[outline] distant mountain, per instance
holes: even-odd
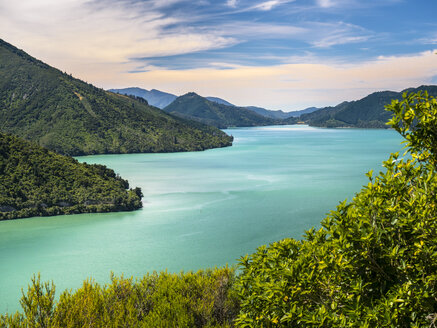
[[[148,90],[136,87],[130,87],[132,88],[116,89],[111,89],[107,90],[115,93],[127,95],[131,95],[143,98],[147,101],[149,105],[157,107],[162,109],[168,105],[175,100],[177,96],[172,94],[153,89],[149,91]]]
[[[321,108],[314,107],[310,107],[302,110],[300,110],[288,112],[286,113],[289,114],[289,117],[298,117],[304,114],[308,114],[318,110]]]
[[[291,113],[284,112],[281,110],[270,110],[259,107],[253,106],[248,106],[244,108],[246,108],[258,114],[272,119],[279,120],[285,119],[291,116]]]
[[[370,128],[388,128],[385,124],[391,117],[392,113],[385,111],[384,106],[389,104],[394,99],[401,99],[404,92],[414,92],[426,90],[432,96],[437,97],[437,86],[419,86],[421,87],[407,89],[400,92],[387,91],[377,92],[371,94],[357,101],[344,102],[334,107],[326,107],[308,114],[304,114],[300,116],[299,120],[305,122],[311,126],[326,127],[347,127]]]
[[[126,95],[132,95],[146,99],[150,105],[163,109],[174,101],[178,97],[172,94],[153,89],[150,91],[136,87],[130,87],[132,88],[116,89],[109,89],[108,91]],[[264,108],[253,106],[246,106],[241,108],[246,108],[262,116],[276,120],[282,120],[291,117],[297,117],[303,114],[312,112],[320,108],[312,107],[302,110],[289,112],[285,112],[281,110],[269,110]],[[237,107],[235,105],[221,98],[215,97],[203,97],[218,104]]]
[[[246,108],[266,117],[273,118],[271,119],[283,120],[287,119],[291,117],[299,117],[301,114],[310,113],[317,110],[319,109],[315,107],[312,107],[302,110],[287,112],[285,112],[281,110],[270,110],[259,107],[253,106],[247,106]]]
[[[216,103],[225,105],[230,106],[236,106],[231,103],[223,99],[216,97],[204,97],[207,99],[211,101]]]
[[[192,92],[179,97],[163,110],[167,112],[185,118],[196,120],[203,123],[221,128],[224,128],[236,126],[253,126],[268,125],[277,123],[276,121],[258,114],[246,108],[226,105],[211,101]]]
[[[232,145],[232,137],[228,136],[218,129],[169,115],[158,109],[150,106],[141,98],[134,98],[105,91],[70,76],[34,58],[0,39],[0,131],[11,133],[36,142],[40,145],[62,154],[76,155],[116,153],[191,151]]]
[[[116,175],[113,170],[109,169],[102,165],[89,165],[85,163],[80,163],[73,158],[57,154],[37,145],[14,136],[0,133],[0,220],[44,215],[44,216],[75,213],[121,211],[138,209],[142,206],[141,199],[141,189],[129,190],[129,183]]]

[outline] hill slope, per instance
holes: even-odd
[[[191,151],[232,145],[232,138],[216,129],[168,115],[160,110],[149,106],[146,101],[104,91],[61,72],[28,55],[24,52],[1,40],[0,41],[0,130],[32,140],[49,149],[68,155],[79,155],[105,153],[156,152]]]
[[[344,102],[334,107],[328,107],[320,109],[309,114],[300,115],[300,120],[305,122],[312,126],[325,127],[348,127],[371,128],[387,128],[386,123],[391,117],[392,113],[385,111],[384,106],[390,103],[392,99],[402,99],[403,92],[415,92],[423,90],[427,90],[431,96],[437,96],[437,86],[420,86],[422,87],[406,89],[401,92],[386,91],[373,93],[357,101]]]
[[[275,120],[264,117],[245,108],[233,106],[229,106],[208,100],[194,93],[189,93],[179,97],[168,106],[164,108],[164,111],[186,118],[196,120],[203,123],[221,128],[225,128],[233,126],[257,126],[275,124]]]
[[[281,120],[286,119],[292,116],[293,116],[292,112],[284,112],[281,110],[269,110],[264,108],[253,106],[248,106],[244,108],[246,108],[262,116],[277,120]]]
[[[130,87],[132,88],[116,89],[109,89],[108,91],[120,94],[128,95],[132,95],[134,96],[143,98],[147,100],[149,105],[157,107],[161,109],[165,107],[175,100],[177,96],[172,94],[160,91],[155,89],[149,90],[144,89],[136,87]]]
[[[133,210],[141,207],[141,191],[138,187],[134,190],[127,190],[129,186],[128,182],[115,174],[113,170],[109,169],[102,165],[89,165],[85,163],[80,163],[73,158],[57,154],[37,145],[13,136],[0,133],[0,220],[43,215],[52,215],[91,212],[102,212],[128,210]]]
[[[216,103],[225,105],[230,106],[235,106],[235,105],[221,98],[215,97],[204,97],[208,100]]]

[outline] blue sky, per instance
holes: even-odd
[[[294,110],[312,106],[334,105],[344,100],[354,100],[378,90],[399,90],[424,84],[437,83],[437,8],[437,0],[293,0],[225,0],[221,1],[201,0],[196,1],[176,0],[24,0],[18,1],[0,0],[0,37],[52,65],[103,88],[136,86],[148,89],[154,88],[180,95],[190,91],[206,96],[218,96],[238,105],[256,105],[273,109]]]
[[[276,65],[292,61],[294,57],[319,56],[344,61],[359,61],[382,55],[386,56],[417,53],[428,50],[437,43],[437,1],[368,0],[364,1],[342,0],[309,1],[263,1],[259,2],[239,0],[235,1],[180,1],[161,10],[167,17],[183,17],[180,22],[170,25],[164,30],[168,33],[177,33],[184,30],[199,30],[223,36],[228,41],[216,48],[184,54],[169,56],[146,57],[142,60],[148,63],[173,69],[197,68],[217,63],[257,66]]]

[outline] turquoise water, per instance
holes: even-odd
[[[305,229],[318,224],[322,218],[342,200],[351,198],[366,181],[364,173],[371,169],[382,170],[381,162],[388,157],[388,153],[401,150],[400,139],[396,132],[388,130],[341,129],[319,129],[302,126],[273,126],[275,127],[242,128],[226,130],[235,137],[234,147],[189,153],[109,155],[81,157],[80,161],[105,164],[130,181],[131,187],[140,186],[144,194],[144,208],[138,211],[126,213],[89,214],[43,218],[37,218],[0,222],[0,313],[19,309],[20,288],[26,288],[33,273],[40,272],[43,280],[54,280],[58,291],[79,287],[84,279],[91,277],[100,282],[107,282],[111,271],[128,276],[140,276],[149,271],[167,270],[177,272],[236,263],[240,256],[254,251],[258,246],[287,237],[300,238]]]

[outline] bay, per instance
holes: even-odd
[[[140,211],[36,218],[0,222],[0,313],[13,312],[19,309],[20,288],[26,288],[33,274],[40,272],[42,280],[54,280],[58,293],[67,288],[78,288],[84,279],[91,278],[99,282],[108,282],[111,270],[118,275],[141,276],[147,272],[167,270],[171,272],[178,272],[237,263],[239,257],[252,252],[259,246],[287,237],[300,238],[305,230],[318,225],[323,217],[341,201],[352,197],[367,181],[364,173],[372,169],[378,172],[382,169],[381,162],[388,158],[388,153],[401,150],[401,137],[393,130],[339,129],[321,129],[304,126],[271,126],[271,127],[237,128],[225,131],[235,137],[234,146],[202,152],[180,153],[107,155],[80,157],[79,161],[107,165],[130,182],[131,187],[141,186],[144,194],[144,207]]]

